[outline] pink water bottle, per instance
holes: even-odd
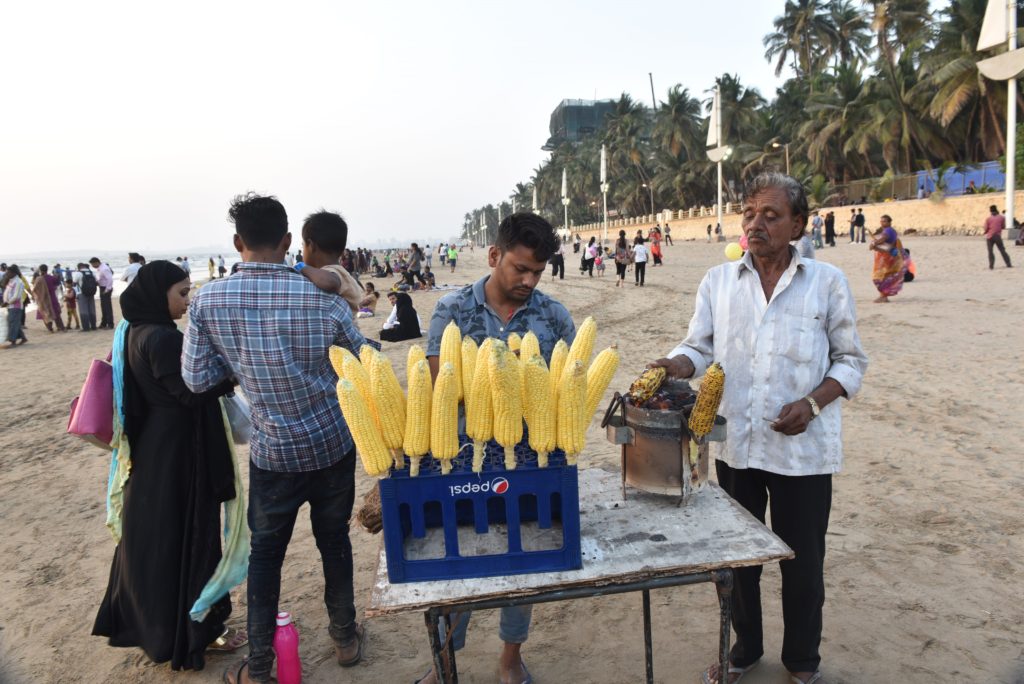
[[[281,684],[300,684],[302,677],[302,668],[298,650],[299,634],[289,612],[278,612],[276,620],[277,625],[273,641],[273,646],[277,660],[277,681]]]

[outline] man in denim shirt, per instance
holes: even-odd
[[[535,289],[544,274],[548,261],[561,244],[552,226],[542,218],[532,213],[517,213],[505,218],[500,225],[495,244],[489,248],[488,257],[491,274],[470,285],[443,297],[436,306],[429,326],[427,356],[433,378],[437,376],[441,339],[445,328],[452,320],[458,325],[463,336],[473,338],[479,345],[487,336],[504,340],[513,332],[521,336],[531,331],[537,336],[544,359],[550,361],[551,352],[560,339],[571,345],[575,336],[575,326],[567,309],[560,303]],[[532,612],[532,605],[501,608],[499,635],[504,644],[500,660],[500,681],[520,683],[532,681],[520,655],[521,644],[527,640]],[[464,646],[471,611],[454,614],[453,645],[456,651]],[[428,684],[438,681],[432,669],[418,682]]]
[[[355,621],[352,552],[347,526],[353,504],[355,448],[335,395],[336,377],[327,354],[332,343],[356,353],[367,342],[355,327],[348,304],[339,296],[322,291],[283,262],[291,241],[285,209],[275,198],[249,195],[237,198],[229,211],[236,230],[234,241],[243,261],[236,276],[210,281],[196,296],[191,304],[183,351],[183,379],[193,392],[202,392],[234,375],[249,398],[254,431],[250,451],[248,523],[252,533],[247,591],[250,658],[226,671],[225,681],[236,683],[269,681],[274,658],[272,647],[280,590],[281,568],[299,508],[309,501],[312,530],[322,557],[330,631],[339,665],[354,666],[361,659],[364,633]]]

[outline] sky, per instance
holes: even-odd
[[[69,2],[7,2],[0,31],[0,229],[0,257],[51,251],[94,250],[170,251],[199,246],[230,250],[232,228],[225,218],[231,197],[249,190],[276,195],[284,204],[297,237],[303,216],[321,208],[340,212],[349,223],[351,246],[423,244],[458,236],[465,212],[506,198],[543,160],[551,112],[563,98],[614,98],[625,92],[650,104],[649,71],[659,99],[677,82],[703,98],[718,74],[733,73],[771,99],[781,82],[765,59],[762,39],[784,7],[784,0],[654,0],[639,4],[606,1],[501,3],[458,1],[367,3],[335,2]]]

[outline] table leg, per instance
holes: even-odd
[[[451,613],[445,615],[446,637],[444,648],[447,658],[448,668],[442,674],[440,680],[441,684],[458,684],[458,675],[453,636],[452,631],[454,624],[453,618]],[[458,620],[464,617],[456,613],[454,620]]]
[[[445,677],[445,671],[442,660],[442,652],[443,646],[441,642],[439,633],[440,621],[439,615],[432,610],[427,610],[424,615],[428,633],[434,669],[439,675],[440,680],[443,682]]]
[[[653,652],[650,601],[650,594],[649,590],[642,590],[643,617],[644,636],[645,650],[646,678],[647,684],[654,684],[653,665]]]
[[[727,673],[730,666],[729,660],[730,640],[731,608],[731,597],[734,580],[733,569],[727,568],[712,572],[712,580],[715,585],[720,607],[719,673]]]

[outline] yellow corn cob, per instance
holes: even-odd
[[[576,360],[563,371],[563,377],[559,388],[557,410],[557,445],[565,451],[568,465],[575,464],[583,448],[587,423],[584,417],[586,394],[586,371],[582,361]]]
[[[512,470],[516,466],[514,448],[522,438],[523,416],[519,372],[516,359],[503,342],[495,340],[492,345],[488,368],[492,395],[494,439],[504,448],[506,469]]]
[[[707,369],[704,376],[688,422],[688,427],[695,437],[701,438],[709,434],[714,424],[714,420],[724,391],[725,374],[720,364],[716,362]]]
[[[613,345],[598,354],[587,373],[587,394],[585,410],[585,418],[588,424],[592,417],[619,365],[619,356],[617,345]]]
[[[470,337],[464,337],[461,344],[461,361],[462,393],[464,404],[469,405],[471,401],[472,382],[474,375],[478,350],[476,342]]]
[[[529,429],[529,445],[538,455],[538,467],[548,466],[548,454],[555,448],[556,438],[556,414],[551,398],[551,391],[548,367],[540,354],[535,354],[523,362],[525,380],[524,384],[527,401],[524,405],[525,418]]]
[[[569,351],[569,348],[565,341],[560,339],[554,347],[550,358],[549,371],[553,401],[557,406],[557,392],[561,377]]]
[[[441,461],[442,473],[446,474],[451,471],[451,461],[457,454],[459,449],[458,438],[458,400],[455,370],[453,363],[447,362],[442,365],[438,374],[431,405],[430,434],[430,444],[433,457]]]
[[[341,377],[351,382],[355,387],[379,429],[380,423],[372,393],[370,377],[368,368],[363,366],[355,356],[350,353],[343,357]]]
[[[331,346],[329,349],[329,359],[333,367],[340,380],[343,376],[343,363],[346,358],[350,358],[355,359],[355,357],[349,350],[339,346]]]
[[[451,321],[445,328],[442,335],[439,358],[439,367],[443,367],[444,363],[451,363],[455,374],[456,389],[458,401],[462,401],[463,396],[462,381],[461,332],[455,322]]]
[[[597,328],[596,323],[592,316],[588,316],[580,326],[577,332],[569,351],[565,366],[562,371],[563,376],[572,372],[573,362],[578,360],[583,362],[585,369],[589,364],[591,355],[596,338]]]
[[[419,344],[414,344],[408,349],[407,356],[406,367],[407,385],[412,372],[418,361],[426,359],[423,348]]]
[[[379,476],[387,473],[392,461],[380,431],[377,427],[367,405],[352,381],[342,378],[337,385],[337,395],[342,412],[354,441],[365,470],[369,476]]]
[[[531,359],[535,355],[542,355],[540,350],[539,341],[536,335],[531,330],[523,336],[519,353],[519,358],[524,361]]]
[[[634,405],[638,406],[642,404],[652,397],[660,388],[666,377],[667,370],[662,367],[644,369],[643,373],[631,383],[628,394]]]
[[[479,348],[474,364],[474,370],[469,392],[466,393],[465,406],[467,435],[474,441],[472,471],[479,473],[482,469],[485,453],[485,443],[493,438],[493,419],[492,398],[489,374],[489,362],[493,338],[486,338]]]
[[[366,344],[361,347],[359,351],[359,360],[369,372],[369,370],[373,356],[376,351],[372,346]]]
[[[430,452],[432,388],[430,371],[428,363],[424,358],[415,363],[408,371],[408,393],[403,448],[410,461],[410,476],[415,477],[419,474],[420,457]]]
[[[522,343],[522,337],[517,333],[513,332],[508,335],[507,340],[507,346],[511,352],[516,353],[520,351]]]
[[[404,459],[401,450],[403,445],[406,416],[405,397],[398,380],[387,357],[375,351],[372,356],[370,370],[370,378],[371,390],[381,431],[385,444],[391,451],[397,468],[404,468]]]

